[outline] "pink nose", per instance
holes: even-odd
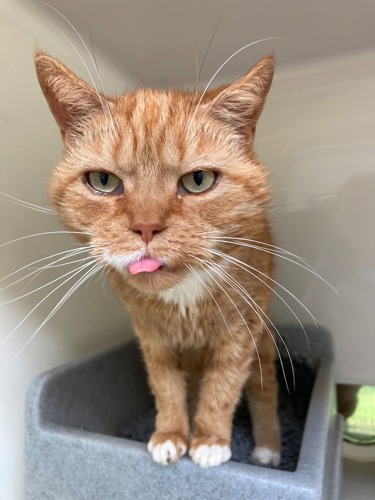
[[[152,240],[155,235],[161,232],[164,228],[161,223],[144,223],[140,222],[134,224],[130,229],[135,233],[140,235],[142,240],[145,244],[149,244]]]

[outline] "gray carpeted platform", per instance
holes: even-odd
[[[292,471],[296,470],[307,412],[315,377],[316,371],[312,363],[305,356],[294,356],[293,363],[296,384],[295,388],[288,393],[280,363],[278,362],[279,396],[279,415],[281,427],[282,445],[281,461],[278,469]],[[260,465],[249,457],[254,446],[250,417],[248,412],[246,400],[244,398],[239,404],[234,419],[231,448],[232,452],[232,461],[248,464]],[[129,423],[120,430],[120,436],[133,440],[147,443],[154,430],[155,410],[151,409],[137,419]],[[289,385],[289,387],[293,387],[292,377],[289,358],[281,358]]]
[[[160,500],[176,498],[183,500],[199,499],[206,500],[284,499],[303,500],[339,500],[340,469],[341,419],[335,413],[334,398],[332,347],[330,337],[324,330],[307,327],[311,347],[309,351],[300,328],[289,327],[281,330],[291,352],[296,372],[296,391],[289,396],[282,381],[280,395],[280,414],[283,438],[283,451],[281,468],[277,469],[251,464],[248,458],[252,444],[251,429],[246,409],[241,404],[236,415],[233,438],[233,460],[217,468],[201,469],[187,457],[167,467],[154,463],[148,453],[144,442],[152,431],[153,421],[153,399],[148,389],[145,372],[137,344],[133,342],[50,371],[38,377],[29,389],[27,401],[26,462],[26,500]]]

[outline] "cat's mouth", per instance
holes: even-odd
[[[156,259],[152,258],[143,258],[133,263],[129,264],[128,271],[133,275],[144,273],[152,273],[156,271],[165,269],[163,263]]]
[[[152,292],[165,290],[178,283],[183,275],[181,268],[172,267],[161,260],[148,256],[129,263],[126,267],[131,283],[137,288],[146,292]]]
[[[142,277],[149,278],[148,281],[154,276],[158,276],[175,275],[176,267],[171,267],[169,262],[167,262],[165,258],[157,258],[142,252],[135,252],[129,255],[116,255],[106,251],[102,255],[105,264],[110,266],[122,274],[127,273],[135,277]]]

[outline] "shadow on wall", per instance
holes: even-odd
[[[278,280],[284,284],[292,283],[293,293],[303,301],[322,324],[334,334],[336,347],[337,368],[336,373],[339,382],[372,383],[368,378],[368,370],[373,366],[372,349],[369,343],[375,320],[374,302],[375,286],[374,252],[375,244],[375,225],[372,220],[375,213],[375,169],[371,162],[361,165],[358,154],[358,162],[349,165],[350,169],[341,168],[338,161],[331,171],[331,163],[321,162],[319,168],[306,170],[298,175],[305,175],[304,182],[310,191],[308,201],[287,204],[279,208],[275,217],[280,238],[277,243],[301,255],[337,290],[337,294],[312,274],[284,265],[279,269]],[[310,177],[315,187],[309,184]],[[335,178],[332,182],[332,170]],[[356,170],[362,173],[352,173]]]

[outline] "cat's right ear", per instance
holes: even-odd
[[[275,64],[273,55],[269,55],[260,60],[248,73],[238,80],[231,84],[222,86],[208,93],[207,100],[211,99],[211,101],[204,105],[207,113],[209,113],[221,122],[234,129],[246,142],[253,142],[257,123],[263,109],[267,95],[270,89],[273,77]]]
[[[35,66],[39,83],[52,113],[60,129],[65,144],[67,147],[75,135],[80,133],[81,125],[89,117],[99,113],[104,113],[108,108],[109,104],[105,97],[94,90],[77,76],[58,60],[45,53],[37,52],[35,55]]]

